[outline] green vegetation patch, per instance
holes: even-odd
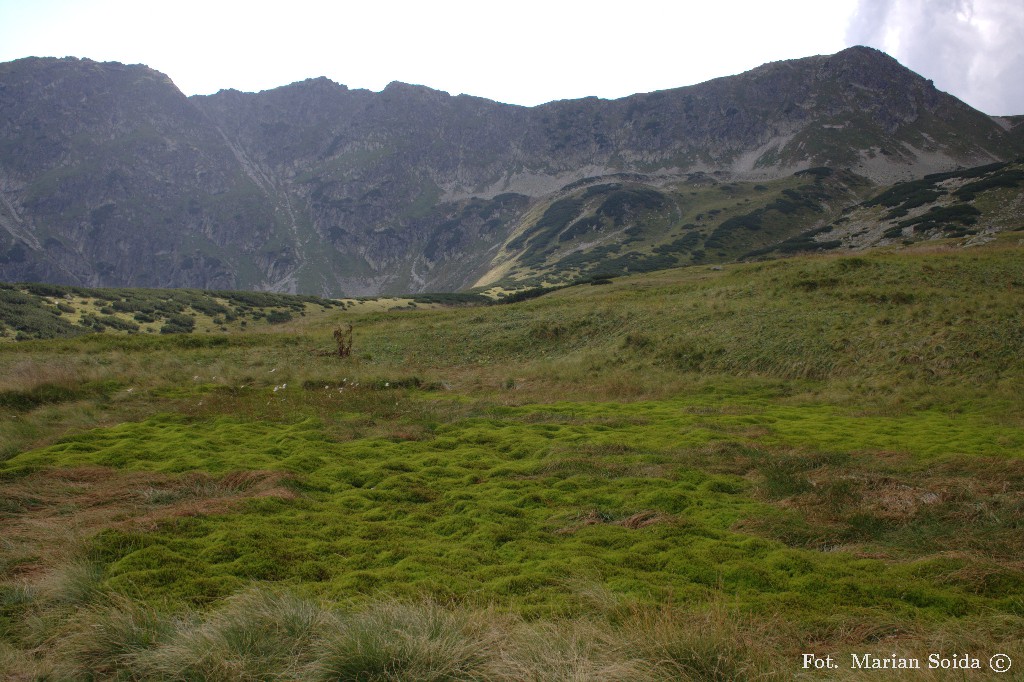
[[[666,209],[667,201],[663,194],[653,189],[641,188],[617,189],[611,192],[604,200],[598,209],[598,214],[612,219],[616,227],[624,224],[626,220],[642,211],[656,211]]]
[[[19,340],[33,338],[47,339],[80,335],[90,331],[61,318],[64,311],[56,307],[52,309],[40,305],[36,296],[21,291],[13,285],[0,283],[0,337],[10,334]]]
[[[231,593],[250,580],[286,581],[341,600],[382,593],[500,602],[529,614],[564,612],[577,581],[595,582],[614,592],[646,601],[672,595],[700,601],[721,590],[755,610],[808,612],[825,605],[959,616],[1024,595],[1024,579],[1011,572],[999,597],[973,594],[957,576],[968,570],[969,559],[892,564],[806,548],[815,544],[792,529],[792,513],[765,501],[805,489],[771,462],[793,448],[855,457],[879,449],[916,457],[991,456],[1024,449],[1022,429],[929,412],[894,418],[851,415],[825,405],[782,406],[756,395],[714,396],[635,403],[566,403],[493,409],[487,414],[433,427],[427,437],[332,439],[316,418],[292,423],[253,422],[226,417],[195,420],[171,415],[85,432],[47,448],[18,455],[3,465],[7,476],[21,476],[43,467],[101,466],[130,471],[225,473],[238,470],[281,470],[294,474],[296,496],[253,499],[235,513],[172,519],[150,532],[107,530],[95,539],[91,556],[104,566],[107,586],[149,598],[173,597],[199,603]],[[745,451],[762,478],[724,465]],[[754,518],[771,521],[760,535],[735,530]],[[847,537],[873,538],[869,517],[867,531]]]
[[[825,230],[817,229],[782,241],[780,238],[792,233],[792,226],[818,220],[817,215],[824,213],[830,202],[859,183],[857,179],[847,173],[837,173],[826,167],[797,172],[794,176],[813,181],[794,188],[782,189],[779,196],[767,204],[748,213],[731,216],[720,223],[709,235],[705,243],[706,249],[729,251],[746,244],[761,243],[762,247],[746,253],[746,258],[776,251],[790,253],[801,250],[823,250],[838,247],[839,242],[817,242],[812,238]]]
[[[95,289],[71,286],[29,283],[25,284],[0,284],[0,336],[10,336],[17,340],[64,338],[109,331],[136,334],[143,331],[167,334],[190,334],[197,331],[228,331],[227,325],[238,322],[238,326],[245,327],[249,321],[265,320],[269,326],[291,321],[295,315],[303,316],[308,306],[318,306],[321,312],[342,304],[313,296],[299,296],[264,292],[125,289]]]
[[[967,226],[973,225],[981,214],[979,210],[968,204],[955,204],[950,206],[938,207],[933,207],[921,216],[900,221],[897,226],[901,228],[911,226],[917,231],[921,231],[953,223]]]

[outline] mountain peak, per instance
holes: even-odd
[[[389,83],[381,92],[383,94],[405,94],[435,97],[450,97],[450,93],[444,91],[431,88],[427,86],[402,82],[396,80]]]
[[[299,86],[309,88],[324,88],[348,90],[348,86],[343,84],[338,83],[325,76],[318,76],[320,77],[310,78],[290,84],[293,86]]]
[[[876,48],[864,45],[855,45],[844,49],[831,56],[838,58],[850,56],[856,56],[876,58],[881,58],[888,61],[897,62],[895,59],[885,52]]]

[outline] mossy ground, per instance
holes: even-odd
[[[532,642],[545,636],[567,655],[582,627],[606,652],[587,649],[582,679],[685,679],[684,674],[647,675],[667,653],[639,660],[609,643],[617,636],[632,642],[668,617],[673,639],[692,637],[703,617],[724,612],[744,623],[735,665],[785,680],[800,672],[798,652],[928,652],[933,646],[1010,647],[1024,629],[1024,414],[1022,396],[1024,255],[1012,234],[982,248],[798,259],[716,269],[697,267],[565,289],[516,305],[393,312],[323,310],[263,334],[86,337],[5,345],[0,351],[2,528],[1,659],[18,671],[44,670],[54,655],[44,644],[55,636],[75,643],[97,618],[157,619],[137,651],[163,657],[184,635],[170,615],[188,610],[209,631],[250,586],[273,584],[301,597],[369,615],[398,599],[469,622],[519,620],[504,678],[492,673],[438,679],[543,679]],[[357,339],[351,359],[330,356],[330,329],[352,321]],[[69,655],[82,678],[91,663],[81,647]],[[696,673],[693,679],[743,679],[741,674]],[[571,673],[548,670],[547,679],[571,679]]]

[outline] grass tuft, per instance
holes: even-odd
[[[696,682],[768,682],[790,678],[778,672],[777,639],[766,626],[770,621],[755,623],[747,616],[716,603],[699,614],[686,614],[670,609],[642,612],[628,627],[636,651],[643,659],[657,662],[657,668],[663,679],[692,680]]]
[[[61,674],[70,679],[132,679],[140,667],[139,662],[152,649],[167,640],[175,631],[177,622],[149,606],[122,596],[115,596],[106,604],[93,606],[81,612],[71,633],[61,639],[57,646]]]
[[[131,657],[133,671],[143,679],[231,681],[306,678],[302,672],[312,643],[329,616],[319,605],[288,593],[266,588],[253,588],[234,596],[205,620],[180,617],[173,622],[173,631],[167,632],[166,622],[163,631],[146,631],[158,636],[159,645],[139,649]]]
[[[310,678],[317,680],[364,680],[368,682],[397,682],[401,680],[419,680],[426,682],[487,679],[484,675],[489,649],[495,646],[485,624],[469,619],[461,619],[459,614],[430,601],[414,604],[391,601],[374,604],[365,610],[337,619],[318,647],[318,658]]]
[[[102,584],[105,572],[104,568],[101,564],[84,559],[76,559],[64,564],[46,576],[43,582],[42,589],[44,596],[51,601],[72,606],[78,606],[87,605],[96,601],[102,594]]]

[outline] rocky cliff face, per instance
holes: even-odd
[[[878,181],[1011,157],[1022,151],[1019,130],[971,109],[875,49],[852,48],[835,55],[769,64],[747,73],[689,87],[607,101],[591,98],[524,108],[397,83],[378,93],[349,89],[321,77],[257,94],[229,91],[186,99],[165,76],[148,68],[73,59],[27,59],[0,65],[0,279],[116,286],[254,288],[332,295],[463,289],[494,268],[496,258],[564,187],[587,178],[626,174],[653,187],[709,172],[726,179],[772,180],[812,166],[841,166]]]
[[[100,285],[118,284],[200,286],[230,285],[236,280],[236,271],[249,265],[238,252],[272,238],[278,232],[272,207],[256,192],[230,152],[199,110],[163,75],[144,67],[73,60],[32,59],[0,66],[0,194],[0,225],[7,233],[7,245],[0,243],[3,277]]]

